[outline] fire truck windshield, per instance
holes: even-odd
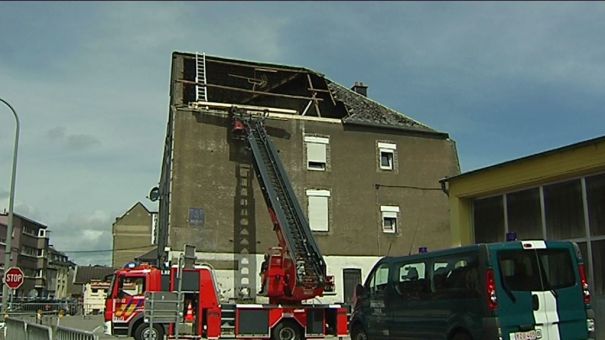
[[[143,295],[145,288],[145,277],[141,276],[140,277],[124,276],[120,276],[118,279],[118,297],[133,296]]]

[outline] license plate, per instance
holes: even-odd
[[[534,340],[538,339],[538,336],[536,331],[534,330],[530,330],[532,331],[521,332],[511,333],[510,335],[510,339],[513,340]]]

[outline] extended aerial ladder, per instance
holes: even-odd
[[[262,276],[263,295],[269,297],[270,303],[285,304],[294,304],[323,295],[325,291],[333,290],[333,278],[326,275],[326,265],[312,233],[307,220],[296,197],[285,170],[275,147],[268,136],[263,122],[265,117],[248,114],[243,110],[234,107],[231,111],[233,122],[233,135],[240,139],[245,140],[250,149],[257,178],[270,214],[274,230],[277,235],[279,246],[271,248],[265,256],[266,265],[263,269]]]

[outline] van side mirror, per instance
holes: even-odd
[[[357,284],[354,291],[356,299],[357,298],[362,298],[366,296],[368,292],[367,291],[367,290],[363,285],[359,284]]]

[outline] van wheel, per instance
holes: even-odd
[[[303,336],[301,328],[295,321],[291,320],[282,320],[272,331],[272,340],[302,340]]]
[[[162,326],[158,324],[153,324],[152,328],[149,327],[149,324],[145,323],[141,323],[136,329],[134,335],[134,340],[163,340],[164,332]]]
[[[368,340],[368,337],[366,331],[359,325],[357,325],[352,329],[351,334],[351,340]]]
[[[472,340],[472,337],[466,333],[464,332],[458,332],[450,339],[453,340]]]

